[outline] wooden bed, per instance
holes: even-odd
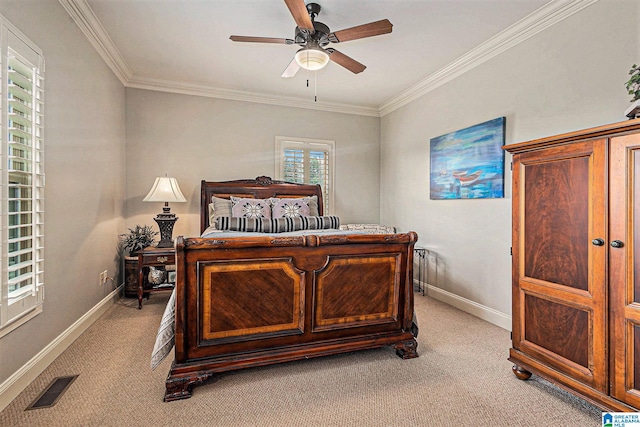
[[[166,381],[165,402],[190,397],[192,387],[200,384],[216,373],[233,370],[390,345],[402,359],[417,358],[417,328],[413,322],[413,248],[418,236],[413,232],[401,234],[353,234],[288,236],[258,234],[248,237],[176,238],[175,358]],[[201,182],[201,231],[209,226],[209,206],[213,196],[224,198],[232,196],[260,198],[317,196],[320,215],[322,215],[322,194],[319,186],[294,184],[274,181],[267,177],[259,177],[254,180],[219,182]]]

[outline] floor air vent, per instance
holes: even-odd
[[[59,377],[54,379],[50,384],[25,410],[37,409],[50,407],[56,404],[59,399],[77,377],[78,375],[73,376]]]

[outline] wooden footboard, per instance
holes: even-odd
[[[412,232],[404,234],[380,235],[353,235],[282,237],[259,237],[226,239],[178,238],[176,245],[177,272],[176,295],[176,330],[175,359],[166,382],[165,402],[190,397],[192,387],[203,382],[213,374],[231,370],[390,345],[394,346],[398,355],[405,359],[417,357],[417,343],[413,334],[413,283],[412,278],[413,248],[418,236]]]

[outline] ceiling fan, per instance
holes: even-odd
[[[320,5],[316,3],[310,3],[305,5],[304,0],[284,0],[297,25],[294,39],[231,35],[230,39],[235,42],[247,42],[285,44],[289,45],[296,44],[301,47],[283,73],[281,77],[293,77],[301,67],[310,70],[317,70],[323,68],[330,60],[356,74],[365,70],[366,66],[333,48],[324,48],[330,43],[337,43],[385,34],[392,32],[392,23],[387,19],[373,22],[334,32],[330,30],[328,26],[315,20],[321,9]]]

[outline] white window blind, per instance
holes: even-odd
[[[44,295],[44,175],[43,108],[44,92],[43,81],[44,61],[40,50],[4,18],[0,17],[1,64],[0,82],[1,108],[0,165],[1,200],[0,207],[0,237],[1,241],[0,260],[2,269],[0,284],[0,336],[41,312]]]
[[[333,156],[335,141],[317,140],[298,138],[276,137],[276,179],[289,182],[311,184],[319,184],[322,189],[325,215],[333,211]]]

